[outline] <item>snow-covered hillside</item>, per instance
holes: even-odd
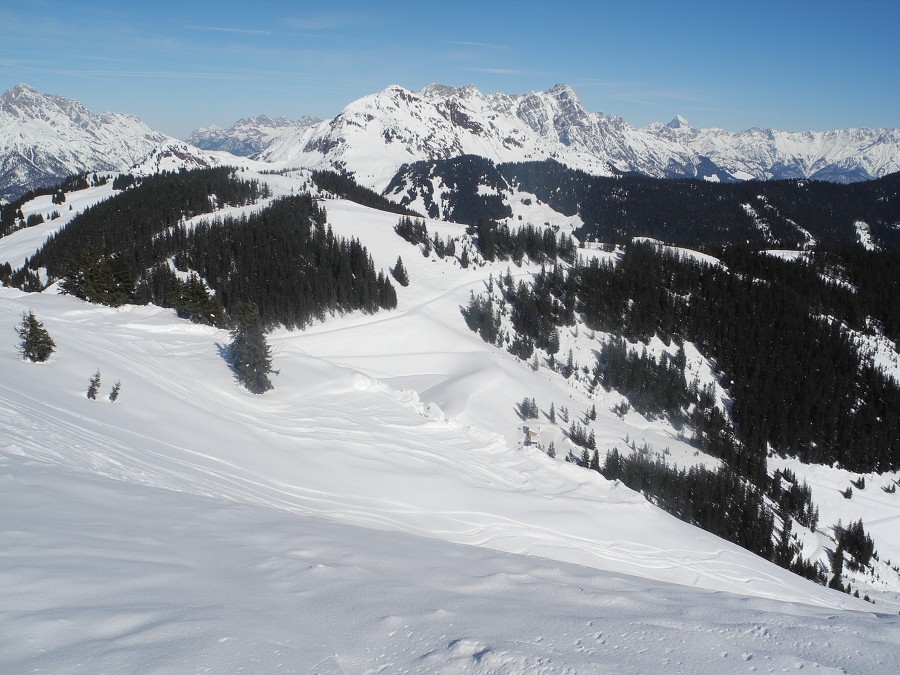
[[[190,170],[204,168],[224,167],[228,166],[259,171],[272,168],[266,163],[241,156],[237,156],[225,151],[211,150],[204,150],[183,141],[169,140],[155,146],[138,162],[128,168],[127,172],[134,175],[147,176],[167,171]]]
[[[601,392],[591,398],[586,388],[544,368],[537,370],[470,333],[459,313],[471,293],[483,292],[507,270],[507,262],[461,269],[455,260],[426,256],[392,232],[398,217],[335,199],[324,204],[337,235],[359,237],[383,270],[402,256],[411,281],[394,311],[333,317],[302,331],[269,334],[277,374],[273,391],[257,397],[238,387],[222,356],[228,332],[177,319],[172,311],[153,307],[100,308],[48,290],[38,295],[0,287],[0,324],[9,326],[9,340],[0,344],[4,375],[0,388],[0,508],[6,545],[0,558],[0,671],[215,671],[513,673],[779,670],[815,666],[854,672],[892,672],[900,668],[900,631],[895,588],[880,586],[877,606],[813,584],[651,506],[638,494],[561,459],[565,445],[559,425],[533,422],[543,443],[556,439],[561,452],[555,461],[534,446],[525,447],[516,405],[525,396],[579,413],[596,402],[598,446],[624,448],[627,437],[670,452],[681,463],[703,460],[664,423],[609,412],[619,395]],[[31,309],[58,344],[51,361],[39,365],[21,360],[12,330]],[[64,218],[0,238],[0,260],[19,264]],[[883,555],[898,558],[895,517],[886,503],[880,519],[865,522]],[[308,186],[308,173],[263,176],[277,197]],[[598,337],[581,330],[562,337],[579,362],[587,363]],[[107,195],[102,185],[68,197],[76,211]],[[103,380],[98,401],[85,397],[89,379],[99,369]],[[429,232],[460,235],[463,226],[429,220]],[[691,351],[689,359],[698,376],[710,377],[709,365]],[[118,401],[105,398],[115,381],[122,382]],[[510,270],[518,278],[535,271],[527,267]],[[588,248],[581,255],[616,255]]]

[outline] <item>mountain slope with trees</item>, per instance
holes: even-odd
[[[258,178],[244,179],[234,169],[224,168],[162,174],[121,183],[123,192],[84,211],[53,236],[21,267],[10,274],[10,283],[26,290],[39,290],[58,280],[63,291],[89,301],[116,306],[129,302],[141,304],[149,302],[177,309],[184,317],[218,326],[241,301],[255,305],[265,326],[301,326],[330,312],[360,310],[371,312],[397,305],[395,291],[384,272],[377,272],[367,251],[356,239],[346,240],[333,236],[325,214],[308,193],[271,200],[269,186]],[[224,207],[246,207],[258,204],[258,208],[249,215],[202,218]],[[189,227],[185,222],[200,217]]]
[[[676,245],[703,249],[728,244],[746,244],[771,248],[845,247],[860,243],[860,222],[867,229],[876,248],[899,251],[900,172],[876,180],[845,185],[809,180],[753,181],[727,184],[696,180],[667,180],[629,174],[601,178],[552,161],[498,164],[480,157],[470,156],[405,165],[394,178],[383,193],[403,205],[422,205],[429,215],[474,225],[481,218],[500,220],[511,217],[510,205],[521,200],[539,200],[561,216],[578,216],[583,224],[575,233],[582,241],[627,242],[636,237],[650,237]],[[444,186],[436,196],[434,185]]]

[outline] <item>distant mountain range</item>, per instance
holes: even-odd
[[[294,121],[281,117],[272,118],[263,115],[239,119],[228,130],[215,126],[207,127],[195,130],[187,140],[192,145],[203,150],[224,151],[237,155],[250,157],[257,155],[276,142],[287,137],[302,137],[307,130],[320,124],[322,120],[314,117],[304,116]]]
[[[228,130],[212,126],[195,131],[187,143],[204,150],[223,151],[273,164],[275,168],[300,166],[352,173],[358,182],[381,193],[405,164],[475,155],[500,163],[552,160],[597,176],[637,173],[661,178],[698,178],[726,182],[750,179],[812,178],[836,182],[855,182],[879,177],[900,170],[900,129],[851,129],[817,132],[790,132],[756,129],[735,133],[717,129],[695,129],[679,116],[669,123],[635,128],[619,117],[585,110],[570,87],[558,84],[545,92],[485,95],[473,87],[429,86],[417,93],[396,85],[352,102],[331,120],[271,118],[263,115],[239,120]],[[175,140],[151,129],[135,117],[114,113],[93,114],[76,101],[39,92],[22,83],[0,96],[0,196],[8,199],[35,187],[53,184],[66,175],[86,171],[122,171],[145,159],[161,144]]]
[[[868,128],[797,132],[755,128],[735,133],[713,128],[703,129],[694,128],[680,115],[668,124],[655,124],[648,126],[646,130],[677,143],[683,144],[712,161],[739,179],[753,178],[763,180],[788,178],[793,179],[806,178],[844,183],[870,180],[900,170],[900,129],[872,129]]]
[[[478,155],[497,163],[551,159],[595,175],[634,172],[657,177],[684,177],[728,181],[752,179],[812,178],[837,182],[853,182],[875,178],[900,170],[900,129],[852,129],[818,132],[790,132],[756,129],[733,133],[720,129],[696,129],[680,116],[668,124],[656,124],[635,129],[620,117],[585,111],[572,88],[560,84],[543,93],[484,95],[475,88],[432,85],[416,93],[395,85],[349,104],[333,119],[272,140],[254,156],[267,161],[294,163],[351,171],[359,182],[382,191],[403,164],[426,160],[442,160],[467,154]],[[247,135],[247,124],[239,124],[232,143]],[[266,135],[266,126],[259,125],[259,135]],[[224,143],[215,149],[228,149]]]
[[[119,113],[94,114],[77,101],[40,92],[25,84],[19,84],[0,96],[0,199],[14,197],[32,188],[55,184],[67,175],[89,171],[121,171],[144,159],[160,144],[172,139],[162,133],[153,130],[136,117]]]

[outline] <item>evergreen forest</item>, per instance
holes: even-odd
[[[896,228],[900,202],[900,172],[876,180],[847,184],[810,180],[715,182],[693,179],[660,179],[630,173],[602,178],[552,161],[494,164],[485,158],[468,155],[456,158],[417,162],[403,167],[384,191],[407,206],[418,198],[424,202],[428,215],[475,226],[482,220],[503,220],[513,215],[503,195],[513,198],[513,192],[527,193],[564,216],[579,216],[584,224],[574,233],[579,240],[625,244],[635,237],[650,237],[676,245],[702,249],[724,245],[750,245],[760,248],[846,247],[858,244],[857,222],[866,224],[876,244],[884,250],[900,251],[900,229]],[[441,195],[432,194],[436,181],[448,187]]]
[[[281,325],[291,328],[302,326],[329,313],[359,310],[371,312],[396,306],[396,293],[386,273],[376,270],[367,249],[356,239],[347,240],[333,235],[325,213],[307,193],[270,200],[269,188],[255,179],[245,180],[232,168],[167,173],[119,182],[119,194],[84,211],[48,240],[22,268],[8,272],[9,283],[25,290],[39,290],[58,279],[64,291],[89,301],[116,306],[127,302],[152,303],[176,309],[182,316],[213,325],[225,325],[226,318],[241,301],[255,306],[265,327]],[[217,208],[253,204],[267,199],[262,210],[238,217],[208,217],[187,225],[188,219],[213,213]],[[38,271],[44,268],[46,280]]]

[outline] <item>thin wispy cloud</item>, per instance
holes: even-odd
[[[495,50],[508,50],[512,48],[507,45],[502,45],[479,42],[461,41],[448,41],[439,41],[443,44],[447,44],[461,46],[483,48]]]
[[[292,17],[282,18],[281,23],[285,26],[295,30],[315,32],[335,29],[360,24],[365,18],[358,14],[336,13],[331,14],[322,14],[303,17]]]
[[[101,78],[153,79],[176,80],[199,80],[232,81],[245,79],[251,81],[259,74],[223,73],[196,71],[155,70],[107,69],[87,69],[42,67],[38,65],[26,66],[22,65],[22,71],[31,74],[45,74],[60,75],[70,77]]]
[[[357,83],[332,82],[320,74],[286,69],[243,69],[224,72],[220,71],[194,70],[187,71],[166,69],[129,69],[63,68],[48,66],[38,63],[28,63],[17,61],[15,65],[21,73],[29,75],[43,74],[97,81],[110,80],[159,80],[163,82],[198,82],[231,83],[243,86],[262,86],[269,88],[274,84],[281,84],[318,81],[322,80],[331,85],[339,85],[337,89],[345,89],[349,86],[357,90],[361,85]],[[10,63],[0,60],[0,66]]]
[[[695,91],[684,89],[655,87],[650,83],[627,81],[605,80],[579,80],[572,84],[580,90],[595,89],[602,90],[606,97],[619,101],[643,105],[664,105],[672,101],[697,101],[702,100]]]
[[[187,29],[204,31],[234,33],[256,35],[272,35],[273,31],[226,27],[210,26],[186,26]]]

